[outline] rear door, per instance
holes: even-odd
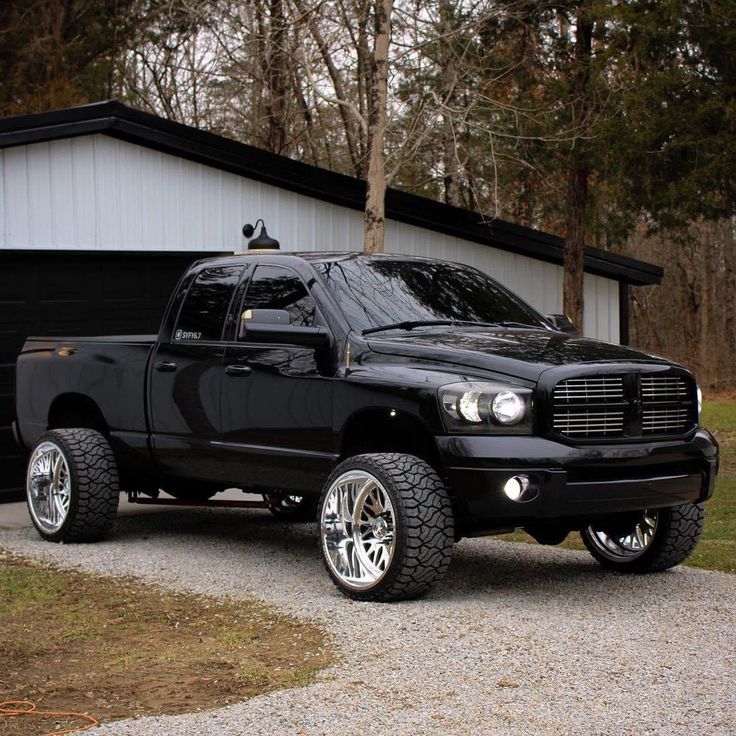
[[[250,342],[238,338],[233,325],[232,338],[225,351],[222,390],[222,415],[223,445],[227,449],[223,459],[232,478],[240,478],[243,485],[270,489],[311,490],[320,485],[336,460],[332,448],[332,415],[334,360],[331,347],[317,348],[279,343]],[[259,264],[252,275],[239,308],[235,310],[236,317],[249,309],[283,309],[289,311],[291,325],[309,326],[318,325],[327,326],[306,284],[295,270],[281,265]]]
[[[233,296],[244,271],[242,265],[220,265],[202,268],[190,282],[186,295],[167,335],[162,334],[151,364],[149,399],[154,456],[161,470],[169,476],[215,482],[225,480],[216,452],[221,432],[220,420],[222,368],[225,346],[223,336]]]

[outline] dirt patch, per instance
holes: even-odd
[[[277,689],[310,684],[317,671],[328,664],[323,633],[315,626],[278,614],[257,602],[226,600],[170,592],[126,578],[103,578],[75,571],[62,570],[0,552],[0,628],[3,640],[2,667],[0,671],[0,700],[32,700],[40,710],[87,712],[102,722],[144,715],[173,714],[214,708]],[[0,717],[0,732],[7,736],[31,736],[71,724],[68,720],[25,717]]]

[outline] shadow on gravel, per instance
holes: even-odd
[[[424,601],[441,604],[468,601],[513,605],[517,603],[542,607],[552,601],[573,608],[590,604],[620,606],[629,603],[640,610],[648,606],[674,605],[679,597],[692,597],[694,578],[677,570],[649,576],[625,576],[604,571],[585,553],[527,544],[507,542],[484,538],[464,540],[456,546],[452,564],[446,578]],[[113,537],[114,541],[126,544],[145,544],[147,540],[179,538],[186,542],[189,554],[196,555],[199,547],[204,555],[218,547],[217,553],[236,557],[233,562],[266,570],[271,563],[293,571],[296,585],[311,595],[341,598],[331,585],[325,585],[326,576],[318,553],[316,529],[313,524],[282,522],[265,513],[234,510],[188,510],[119,519]]]

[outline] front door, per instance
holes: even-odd
[[[222,396],[222,430],[230,472],[246,486],[269,490],[313,490],[320,486],[335,461],[335,455],[331,452],[333,377],[335,369],[330,348],[314,348],[284,344],[266,344],[240,340],[236,337],[226,348],[223,371]],[[306,326],[324,324],[311,294],[298,274],[284,266],[258,265],[249,283],[238,316],[249,309],[279,309],[289,311],[291,325]]]
[[[222,366],[225,349],[223,333],[232,298],[244,270],[242,266],[220,266],[203,269],[192,281],[170,335],[162,337],[152,361],[150,387],[151,427],[155,458],[165,475],[210,482],[224,481],[221,464],[217,462],[217,450],[221,432],[220,413]]]

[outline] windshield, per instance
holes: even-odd
[[[441,321],[475,322],[544,328],[545,324],[538,313],[480,271],[466,266],[439,261],[405,260],[360,257],[330,262],[318,262],[313,264],[322,276],[353,328],[360,331],[394,325],[400,328],[402,323]]]

